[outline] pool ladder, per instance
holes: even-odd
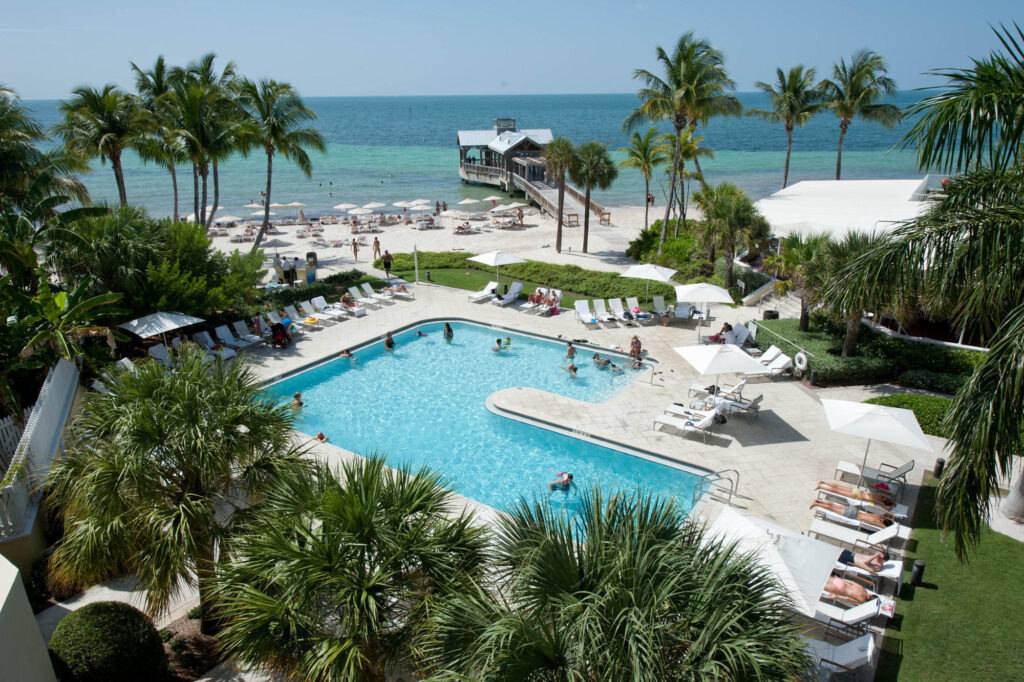
[[[704,475],[694,489],[692,502],[694,506],[704,493],[713,491],[726,493],[726,502],[732,507],[734,495],[738,492],[740,473],[734,469],[727,469]]]

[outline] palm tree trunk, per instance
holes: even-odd
[[[684,230],[686,229],[687,219],[686,210],[687,212],[689,189],[690,177],[686,177],[681,184],[683,188],[683,194],[681,206],[682,225]]]
[[[650,197],[649,187],[650,179],[648,175],[645,175],[645,215],[644,230],[646,231],[649,226],[649,210],[650,206],[649,195]]]
[[[194,163],[192,164],[193,171],[194,193],[194,205],[193,222],[198,221],[199,211],[199,192],[198,169],[198,165]]]
[[[731,289],[735,284],[735,278],[733,270],[733,261],[735,257],[734,252],[734,247],[731,246],[724,250],[725,265],[724,280],[726,289]]]
[[[583,253],[588,253],[588,247],[589,221],[590,207],[591,187],[587,184],[585,192],[584,222],[583,231],[583,244],[582,249]]]
[[[173,195],[173,222],[177,223],[179,219],[179,196],[176,172],[176,168],[172,162],[168,167],[172,179]]]
[[[807,332],[809,328],[809,306],[806,293],[802,293],[801,296],[801,309],[798,329],[802,332]]]
[[[565,185],[565,175],[563,170],[558,183],[558,210],[556,236],[556,253],[561,253],[563,222],[564,199]]]
[[[667,227],[675,194],[675,188],[677,180],[678,168],[681,145],[682,126],[676,126],[676,140],[671,178],[670,183],[670,189],[663,222],[658,246],[657,255],[660,256],[662,252],[662,247],[667,237]]]
[[[847,328],[842,351],[842,357],[851,357],[855,354],[857,340],[861,324],[860,315],[847,317],[846,324]]]
[[[792,144],[792,135],[793,129],[789,126],[786,127],[787,137],[787,151],[784,170],[784,177],[782,185],[783,190],[787,186]]]
[[[211,549],[203,547],[198,550],[196,560],[196,575],[201,613],[200,628],[202,633],[208,635],[215,634],[219,629],[219,621],[214,617],[213,580],[215,575],[213,553]]]
[[[208,178],[209,170],[205,167],[200,167],[200,172],[202,191],[200,209],[201,215],[197,216],[196,223],[205,226],[206,224],[206,209],[208,197],[207,195],[208,185]]]
[[[264,236],[269,224],[269,216],[271,199],[272,167],[273,149],[267,148],[267,179],[265,196],[264,201],[264,215],[263,222],[254,242],[251,252],[255,252],[258,248]]]
[[[212,223],[216,212],[219,206],[219,184],[218,165],[216,161],[213,162],[213,182],[214,186],[213,207],[207,219],[206,225],[208,230]]]
[[[111,162],[115,177],[120,204],[124,207],[127,203],[126,192],[121,161],[121,154],[120,150],[113,150],[111,153]]]
[[[835,179],[840,181],[841,171],[842,149],[845,135],[847,131],[849,123],[844,121],[840,123],[840,129],[841,131],[839,139],[837,156],[836,173]]]

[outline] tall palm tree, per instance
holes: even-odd
[[[854,54],[849,64],[843,59],[833,66],[832,78],[822,80],[818,87],[822,94],[824,106],[831,109],[839,120],[840,134],[837,153],[836,180],[840,179],[843,142],[853,118],[859,115],[866,120],[878,123],[888,128],[894,127],[900,120],[901,113],[898,107],[880,101],[886,95],[896,94],[896,81],[887,75],[887,66],[883,57],[869,50],[861,50]]]
[[[389,469],[380,457],[343,462],[336,473],[323,464],[302,475],[285,477],[252,513],[252,519],[236,542],[235,554],[218,581],[218,611],[226,623],[218,642],[236,659],[300,680],[381,680],[412,657],[414,642],[441,595],[467,590],[482,574],[486,531],[467,514],[452,517],[453,495],[442,487],[443,481],[429,470]]]
[[[577,150],[569,139],[562,137],[557,137],[544,148],[543,154],[548,178],[554,178],[558,188],[558,199],[555,253],[560,253],[562,241],[565,184],[567,173],[571,172],[578,162]]]
[[[604,144],[595,141],[591,141],[580,146],[577,151],[577,163],[570,171],[570,177],[573,182],[584,187],[585,196],[584,207],[583,254],[588,252],[589,221],[591,192],[594,187],[603,190],[608,189],[617,176],[617,170]]]
[[[811,304],[816,301],[826,273],[823,254],[830,240],[827,234],[792,234],[780,239],[779,251],[764,258],[764,269],[777,277],[785,278],[776,284],[777,290],[784,295],[794,290],[799,290],[800,294],[801,311],[799,321],[799,331],[808,331]]]
[[[679,237],[680,220],[685,229],[691,181],[695,177],[703,185],[705,180],[699,170],[691,172],[687,167],[687,163],[691,161],[697,166],[700,158],[713,158],[714,154],[712,150],[702,145],[704,136],[694,136],[693,129],[687,129],[679,141],[679,167],[675,170],[680,181],[677,187],[673,188],[678,194],[678,199],[674,205],[678,207],[674,229],[674,236]],[[673,159],[677,138],[673,133],[667,133],[662,136],[662,147],[667,159]],[[672,169],[668,168],[665,173],[671,176]]]
[[[815,83],[816,73],[815,68],[806,68],[802,65],[798,65],[785,72],[779,67],[776,72],[777,79],[775,85],[758,81],[755,86],[770,97],[772,108],[768,110],[752,109],[747,111],[745,115],[757,117],[772,123],[782,123],[787,135],[787,149],[782,187],[787,187],[794,127],[802,127],[823,109],[822,96]]]
[[[174,132],[178,126],[174,111],[175,107],[172,74],[161,54],[156,59],[152,68],[146,71],[131,61],[132,70],[135,74],[136,89],[140,102],[151,118],[151,137],[139,144],[138,151],[143,161],[154,161],[167,168],[172,180],[173,200],[173,219],[176,223],[179,218],[179,197],[176,168],[176,164],[187,160],[179,141]]]
[[[264,219],[252,249],[258,249],[269,223],[273,162],[275,154],[280,153],[284,158],[293,161],[308,178],[312,176],[312,163],[305,148],[311,148],[322,152],[326,151],[323,137],[318,129],[303,126],[306,122],[317,119],[315,112],[305,106],[301,98],[291,85],[265,78],[257,83],[245,78],[238,87],[239,102],[247,117],[247,124],[250,128],[249,143],[261,147],[267,155],[267,180],[266,185]]]
[[[51,470],[48,486],[65,531],[51,558],[52,576],[65,585],[85,585],[130,571],[137,577],[151,613],[165,610],[181,585],[198,587],[204,632],[216,629],[211,584],[218,564],[230,554],[230,536],[241,515],[237,505],[256,501],[279,477],[302,466],[291,436],[295,413],[262,389],[259,380],[244,362],[206,364],[203,352],[184,346],[175,369],[169,372],[153,361],[133,372],[116,372],[108,385],[109,393],[87,396],[67,453]]]
[[[841,240],[828,242],[823,249],[825,274],[822,289],[827,290],[837,284],[837,280],[846,277],[846,269],[867,253],[875,252],[883,240],[882,235],[850,231]],[[864,311],[873,308],[875,302],[870,299],[868,289],[860,289],[861,297],[849,296],[834,299],[824,298],[826,307],[846,323],[846,331],[841,356],[852,357],[855,351]]]
[[[667,237],[667,224],[671,213],[678,173],[680,149],[684,129],[696,129],[697,124],[705,124],[712,116],[741,114],[742,106],[734,94],[736,84],[729,77],[724,64],[724,55],[706,40],[695,38],[691,31],[680,37],[671,55],[659,46],[656,51],[665,76],[660,77],[645,69],[635,69],[633,77],[644,84],[638,93],[641,103],[623,122],[624,129],[628,130],[640,123],[647,122],[672,121],[676,140],[669,194],[658,253]],[[699,161],[695,163],[700,174]]]
[[[88,158],[100,158],[103,163],[109,160],[115,176],[120,203],[125,206],[127,200],[121,158],[124,150],[134,148],[145,138],[148,124],[135,97],[120,90],[116,86],[108,84],[101,90],[85,87],[76,88],[73,99],[61,102],[58,108],[64,119],[54,127],[56,132],[61,135],[70,149],[82,153]]]
[[[565,681],[570,680],[699,680],[794,679],[809,667],[797,627],[791,624],[774,578],[756,560],[712,539],[673,502],[640,494],[607,495],[593,491],[580,495],[578,514],[570,518],[547,503],[522,503],[495,522],[495,555],[488,574],[494,584],[483,585],[474,595],[455,595],[437,607],[430,643],[423,645],[424,657],[437,679]]]
[[[748,196],[739,188],[731,183],[723,182],[716,186],[706,186],[695,195],[695,200],[702,210],[706,227],[701,236],[705,244],[712,250],[721,249],[725,260],[724,280],[727,289],[735,286],[733,263],[738,245],[746,243],[748,235],[767,231],[767,221],[757,210]]]
[[[650,203],[647,199],[650,195],[650,181],[655,169],[667,161],[668,155],[661,145],[657,141],[658,134],[655,128],[650,128],[642,135],[638,132],[632,133],[630,146],[620,148],[620,152],[625,152],[628,156],[617,164],[619,168],[631,168],[639,171],[645,179],[645,211],[644,230],[646,231],[649,225],[649,213]]]

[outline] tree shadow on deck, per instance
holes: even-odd
[[[807,442],[809,439],[770,410],[762,410],[757,418],[751,415],[731,415],[723,430],[728,432],[741,446],[746,447],[801,442]]]

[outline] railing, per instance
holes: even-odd
[[[28,530],[25,523],[31,516],[33,505],[38,503],[40,491],[55,455],[62,443],[62,434],[77,390],[79,373],[74,364],[61,359],[51,369],[44,383],[33,411],[26,424],[9,469],[0,484],[0,535],[9,536],[18,535]]]
[[[16,452],[22,436],[24,423],[28,420],[31,415],[32,407],[23,409],[22,421],[17,421],[13,415],[6,417],[0,421],[0,476],[6,473]]]
[[[500,183],[504,173],[504,169],[500,168],[475,164],[470,164],[464,163],[460,165],[460,169],[467,181],[482,181],[496,183]]]
[[[694,489],[692,500],[692,505],[696,505],[701,496],[708,492],[713,484],[717,484],[718,489],[723,489],[723,483],[727,483],[727,504],[732,505],[733,496],[737,494],[738,490],[740,474],[737,469],[727,469],[704,475]],[[725,475],[727,474],[735,474],[735,480]]]
[[[760,325],[755,321],[752,321],[758,329],[758,334],[762,331],[770,333],[777,337],[787,344],[798,349],[809,357],[814,358],[814,354],[805,348],[790,340],[778,333],[764,326]]]
[[[566,193],[575,198],[580,204],[586,206],[585,193],[566,181]],[[590,199],[591,211],[599,215],[605,211],[604,207],[592,198]]]

